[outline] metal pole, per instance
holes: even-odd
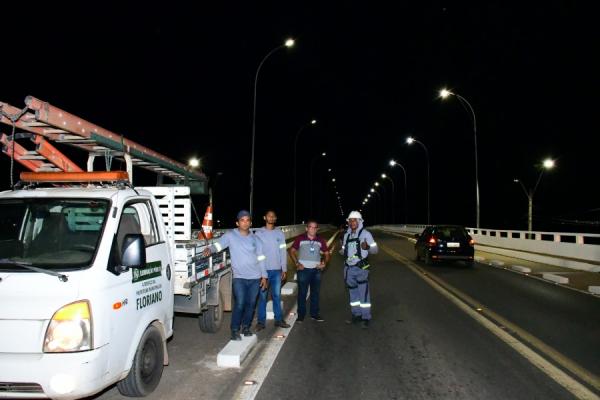
[[[475,167],[476,198],[476,227],[480,229],[480,197],[478,177],[478,156],[477,135],[477,131],[476,118],[474,110],[469,102],[465,98],[458,94],[453,93],[459,100],[463,106],[466,104],[471,113],[473,120],[474,141]]]
[[[421,146],[422,146],[425,152],[427,163],[427,223],[429,226],[430,222],[430,160],[428,150],[426,146],[420,141],[416,139],[412,139]]]
[[[254,180],[254,171],[255,149],[255,128],[257,101],[257,85],[259,73],[262,66],[267,59],[271,55],[278,50],[286,46],[284,45],[280,45],[271,50],[262,60],[259,65],[256,72],[254,86],[253,108],[252,129],[251,159],[250,172],[250,188],[249,211],[252,218],[253,214],[253,202]]]
[[[531,232],[532,230],[532,218],[533,198],[533,192],[530,192],[528,196],[528,231]]]

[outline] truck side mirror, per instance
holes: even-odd
[[[132,268],[138,268],[146,265],[145,241],[142,234],[126,234],[123,240],[121,259],[121,265]]]

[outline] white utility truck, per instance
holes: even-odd
[[[166,340],[173,335],[174,312],[198,313],[200,329],[212,333],[220,328],[224,310],[231,310],[231,269],[225,252],[204,259],[201,252],[211,240],[193,238],[191,230],[191,193],[206,193],[206,176],[142,146],[29,96],[26,109],[20,110],[0,102],[0,121],[12,128],[11,135],[2,134],[3,152],[33,172],[23,172],[19,183],[0,194],[0,398],[80,398],[94,394],[115,383],[122,395],[144,396],[156,389],[168,360]],[[136,188],[130,181],[135,164],[175,180],[174,185]],[[82,171],[48,142],[64,143],[89,151],[87,172]],[[104,155],[108,168],[113,157],[124,161],[128,171],[93,171],[94,159]],[[27,150],[22,140],[33,142],[35,150]]]

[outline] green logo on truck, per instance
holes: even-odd
[[[160,260],[155,262],[147,263],[145,267],[141,268],[132,268],[132,283],[136,283],[142,281],[143,281],[161,276],[162,272],[162,265]]]

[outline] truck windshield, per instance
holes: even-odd
[[[106,199],[36,199],[13,199],[0,201],[0,258],[6,262],[0,263],[0,271],[26,271],[17,264],[25,264],[51,270],[69,270],[86,268],[92,263],[101,235],[110,205]]]

